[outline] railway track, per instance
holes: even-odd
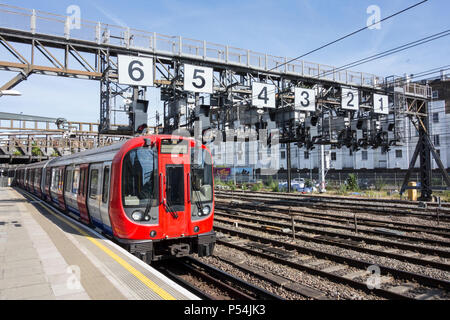
[[[216,207],[216,215],[221,215],[232,219],[233,217],[252,222],[285,229],[292,229],[292,222],[294,222],[296,230],[337,238],[348,239],[355,241],[413,251],[425,254],[436,255],[445,258],[450,258],[450,242],[443,240],[429,239],[425,236],[419,237],[406,236],[401,234],[391,233],[385,233],[371,229],[363,228],[359,225],[351,225],[329,224],[318,221],[290,216],[291,217],[264,213],[243,209],[218,205]]]
[[[441,261],[450,256],[450,252],[446,251],[413,245],[356,236],[348,236],[348,235],[324,231],[319,229],[305,228],[300,224],[294,224],[295,235],[295,239],[338,247],[355,251],[383,257],[387,257],[401,261],[438,269],[445,271],[450,271],[450,264]],[[289,224],[259,219],[254,217],[224,213],[219,210],[216,213],[216,221],[226,224],[232,225],[236,225],[263,232],[268,232],[282,236],[287,236],[292,235],[292,228]],[[408,252],[404,253],[397,253],[388,248],[396,248]],[[423,255],[423,257],[418,256]]]
[[[216,220],[215,230],[226,236],[218,239],[217,243],[226,247],[245,252],[253,256],[263,258],[275,263],[320,277],[340,284],[344,284],[358,290],[384,298],[391,299],[425,299],[430,298],[449,299],[450,284],[448,280],[438,279],[380,264],[375,265],[370,262],[315,249],[299,244],[294,240],[290,240],[285,237],[281,240],[261,235],[247,225],[236,228],[230,223],[224,223]],[[379,270],[379,276],[374,278],[372,271]],[[370,283],[376,283],[375,287],[370,287]]]
[[[387,204],[396,205],[394,204],[409,206],[413,207],[417,207],[417,203],[416,201],[396,199],[380,198],[354,197],[323,194],[313,194],[315,195],[298,193],[293,194],[289,194],[285,192],[281,192],[251,191],[250,193],[255,194],[262,195],[266,195],[270,194],[279,197],[285,197],[302,198],[311,199],[311,198],[323,201],[335,200],[338,201],[362,201],[366,203],[379,204]],[[435,202],[421,202],[424,203],[429,207],[435,208],[439,207],[439,203]],[[446,202],[441,202],[441,208],[450,208],[450,203]],[[248,191],[233,191],[237,194],[242,193],[249,193]],[[216,190],[216,192],[223,192],[220,190]],[[227,191],[225,192],[229,193],[232,191]]]
[[[168,260],[155,265],[159,270],[187,288],[201,298],[209,300],[278,300],[282,300],[283,298],[251,283],[192,257],[189,257],[178,260]]]
[[[366,199],[332,198],[327,198],[324,196],[317,196],[309,195],[263,192],[265,193],[253,192],[227,192],[216,190],[216,196],[220,199],[242,199],[251,200],[264,203],[271,206],[285,206],[309,208],[325,210],[332,210],[348,212],[359,212],[370,213],[376,215],[384,216],[388,215],[416,217],[431,220],[446,221],[450,221],[450,208],[447,207],[419,208],[417,204],[410,203],[408,204],[396,204],[388,200],[373,202],[375,201],[366,201]]]
[[[243,201],[225,200],[219,198],[216,202],[216,207],[220,208],[229,207],[236,207],[242,209],[246,209],[258,211],[268,211],[276,213],[292,216],[293,215],[313,219],[317,219],[334,223],[338,223],[346,225],[354,223],[355,217],[356,216],[348,214],[344,215],[336,213],[329,213],[319,210],[305,210],[304,208],[284,206],[279,206],[269,207],[263,202],[247,200]],[[413,223],[400,222],[389,220],[384,220],[366,217],[359,215],[361,216],[357,216],[357,222],[359,226],[365,226],[375,228],[390,228],[394,227],[397,230],[412,233],[422,233],[433,234],[445,238],[450,238],[450,228],[446,227],[419,225],[421,224]]]

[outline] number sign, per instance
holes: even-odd
[[[345,88],[342,88],[341,103],[341,108],[345,110],[349,110],[356,111],[359,109],[359,94],[358,90]]]
[[[120,84],[142,86],[154,86],[153,77],[153,58],[147,58],[130,56],[118,55],[118,62],[119,82]]]
[[[309,111],[315,111],[316,105],[316,94],[314,89],[299,88],[295,88],[294,90],[295,98],[295,110],[308,112]]]
[[[254,82],[252,86],[252,105],[256,107],[269,108],[275,108],[275,85],[263,83]]]
[[[213,94],[213,69],[208,67],[203,67],[186,64],[184,64],[184,90],[187,91],[202,93],[206,93]]]
[[[388,96],[386,95],[375,94],[373,95],[374,107],[374,113],[387,115],[389,114],[388,101]]]

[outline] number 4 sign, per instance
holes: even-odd
[[[388,96],[386,95],[375,94],[373,95],[374,107],[374,113],[387,115],[389,114],[388,101]]]
[[[120,84],[140,86],[154,86],[153,77],[153,59],[140,57],[119,55],[118,58],[118,64],[119,82]]]
[[[264,83],[253,82],[252,87],[252,105],[256,107],[267,108],[275,108],[275,93],[276,89],[275,85],[268,84]]]

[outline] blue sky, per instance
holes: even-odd
[[[186,1],[176,0],[145,1],[69,0],[40,1],[22,0],[10,1],[0,0],[2,3],[61,14],[65,14],[68,6],[77,4],[81,10],[81,18],[171,35],[178,35],[280,56],[295,57],[366,25],[369,15],[366,11],[370,5],[380,6],[382,18],[420,1],[418,0],[321,0],[274,1],[270,0]],[[304,58],[308,61],[337,66],[440,32],[449,28],[450,0],[430,0],[424,4],[383,23],[380,30],[368,30]],[[0,111],[56,117],[63,117],[73,121],[99,121],[99,83],[95,81],[68,79],[57,77],[32,75],[28,80],[21,83],[15,88],[22,93],[22,97],[0,97]],[[362,71],[382,76],[410,74],[449,64],[450,50],[450,38],[446,37],[422,46],[356,67],[355,71]],[[160,109],[157,91],[151,91],[151,117],[156,109]],[[13,77],[14,73],[0,71],[0,83],[4,83]],[[5,50],[0,47],[0,60],[5,60]]]

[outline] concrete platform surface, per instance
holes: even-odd
[[[53,300],[139,300],[143,299],[158,300],[189,300],[198,298],[157,271],[101,235],[53,210],[40,200],[30,195],[11,188],[0,188],[0,300],[26,300],[30,299]]]

